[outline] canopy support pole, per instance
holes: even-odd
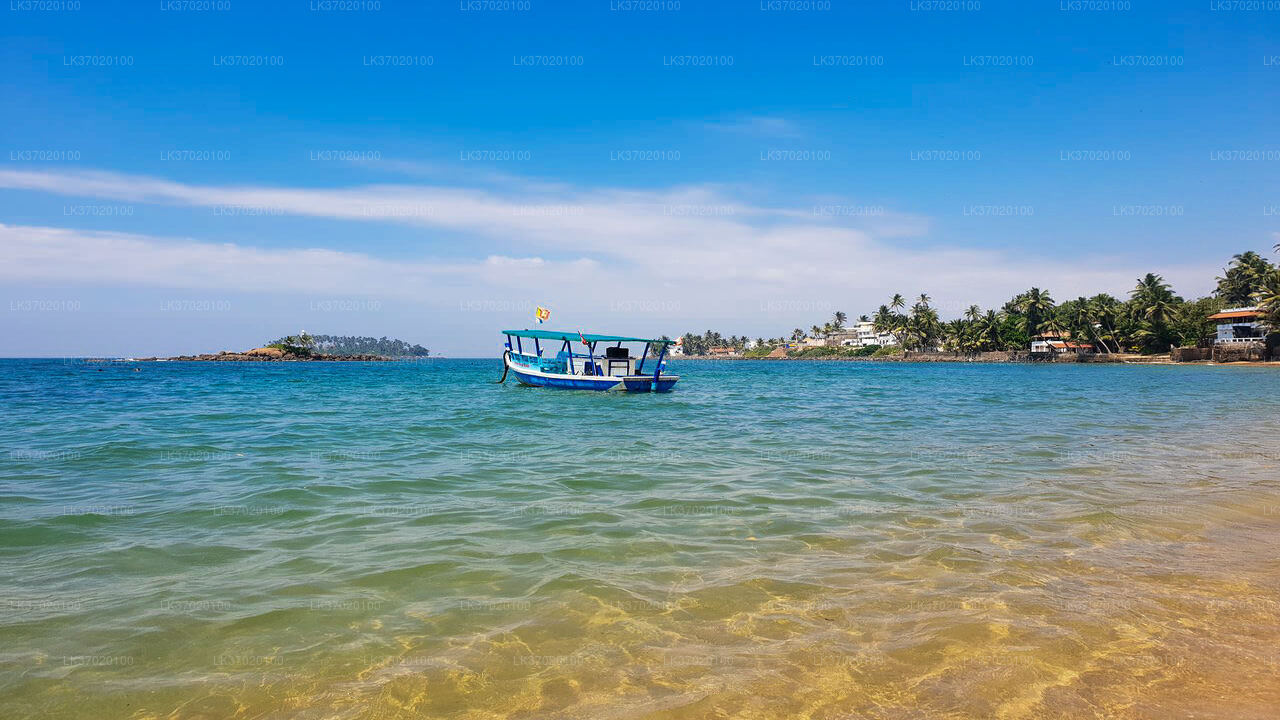
[[[658,382],[662,369],[663,360],[665,356],[667,348],[666,344],[663,344],[656,361],[656,366],[653,378],[654,383]]]
[[[635,371],[637,375],[642,374],[644,365],[648,355],[649,351],[649,343],[646,342],[644,345],[644,350],[640,362],[637,366]]]

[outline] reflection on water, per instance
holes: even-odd
[[[1150,367],[912,367],[834,363],[685,363],[686,386],[670,397],[617,397],[486,385],[495,363],[449,361],[414,365],[227,368],[210,366],[89,367],[5,362],[0,397],[16,419],[0,432],[0,714],[5,717],[342,718],[450,717],[773,718],[1273,717],[1280,704],[1280,429],[1268,398],[1280,397],[1280,372],[1259,370]]]

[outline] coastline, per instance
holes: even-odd
[[[1280,367],[1280,360],[1246,360],[1219,362],[1211,360],[1173,361],[1166,355],[1145,356],[1133,354],[1089,355],[1085,356],[1067,355],[1050,358],[1032,358],[1026,353],[1018,351],[998,351],[971,355],[962,355],[950,353],[854,357],[844,356],[797,357],[699,356],[679,356],[678,360],[707,361],[727,360],[735,361],[812,362],[915,363],[1008,364],[1066,364],[1216,366]]]

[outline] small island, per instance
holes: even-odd
[[[385,337],[310,335],[304,331],[296,335],[286,336],[263,346],[244,351],[222,351],[214,353],[168,357],[134,358],[138,361],[263,362],[334,361],[357,362],[378,362],[411,359],[421,359],[429,357],[429,350],[423,346]]]

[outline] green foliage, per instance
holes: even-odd
[[[1265,285],[1267,276],[1277,269],[1270,262],[1255,252],[1249,251],[1234,256],[1223,276],[1218,278],[1216,296],[1223,301],[1225,307],[1235,307],[1251,305]]]
[[[740,352],[751,338],[744,336],[723,336],[719,333],[708,329],[702,335],[687,333],[683,336],[683,350],[686,355],[707,355],[712,347],[731,347]]]
[[[647,349],[648,354],[656,357],[661,353],[664,347],[664,343],[649,343]],[[669,336],[663,335],[658,340],[670,340]]]
[[[304,331],[297,335],[293,335],[287,336],[267,345],[267,347],[275,348],[291,354],[303,357],[308,357],[313,354],[316,343],[315,339]]]
[[[1272,328],[1280,333],[1280,266],[1268,272],[1259,284],[1254,296],[1259,308],[1265,313],[1264,319]]]
[[[1178,296],[1159,274],[1149,273],[1138,279],[1125,301],[1104,293],[1056,303],[1048,291],[1035,287],[1014,296],[998,310],[969,306],[959,318],[944,322],[923,292],[910,307],[902,294],[895,294],[869,318],[877,333],[892,333],[906,350],[942,349],[963,354],[1000,350],[1027,350],[1035,335],[1056,335],[1090,347],[1101,353],[1125,352],[1164,353],[1174,344],[1190,346],[1215,335],[1215,323],[1206,318],[1226,307],[1258,305],[1272,328],[1280,328],[1280,268],[1253,251],[1235,255],[1219,281],[1214,296],[1188,301]],[[901,348],[889,346],[877,349],[821,347],[789,352],[788,357],[812,358],[896,354]],[[734,340],[709,331],[701,335],[685,335],[686,353],[697,354],[715,345],[734,345]],[[845,314],[839,311],[824,327],[812,325],[807,333],[815,337],[843,325]],[[806,338],[806,331],[796,327],[789,336],[794,342]],[[751,357],[769,354],[758,350],[746,354]]]
[[[364,336],[339,336],[321,335],[311,336],[303,333],[298,336],[288,336],[276,341],[270,345],[299,355],[309,355],[313,352],[330,355],[378,355],[386,357],[429,357],[428,349],[416,344],[410,344],[402,340]]]
[[[1223,299],[1216,297],[1206,297],[1181,304],[1170,328],[1177,345],[1187,347],[1197,346],[1201,341],[1211,338],[1216,334],[1216,322],[1206,318],[1220,311],[1225,307]]]

